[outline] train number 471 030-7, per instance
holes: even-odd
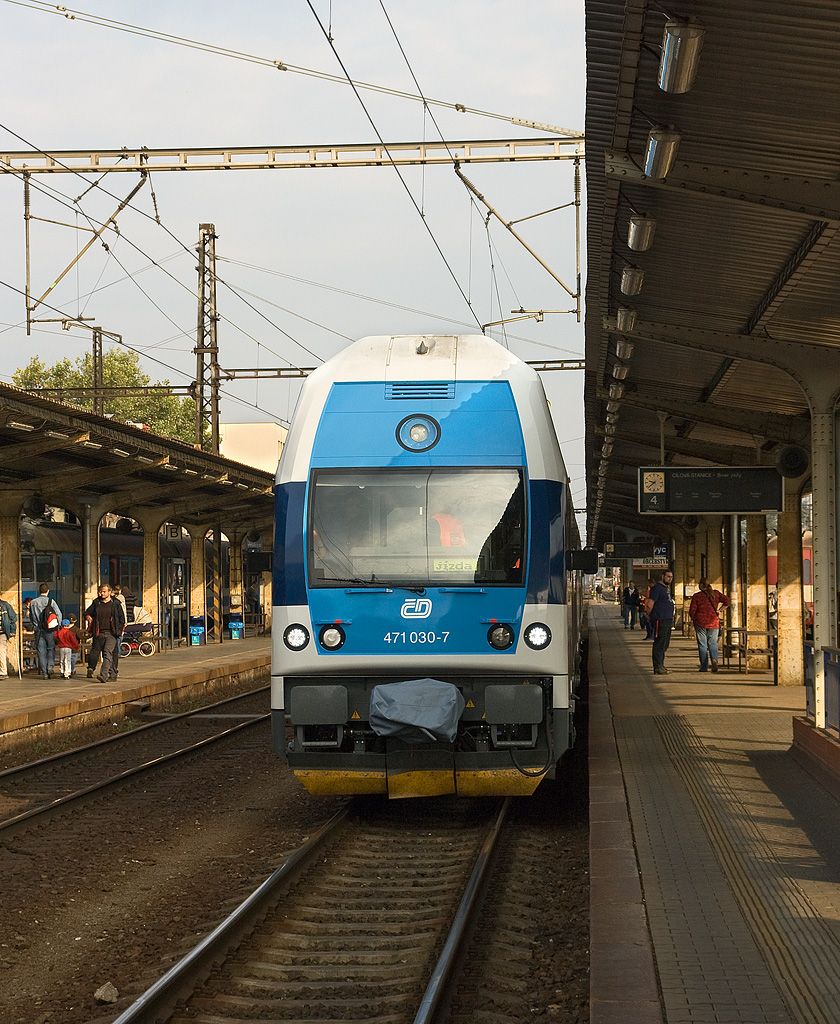
[[[429,631],[392,631],[386,633],[383,638],[384,642],[390,644],[425,644],[446,643],[451,631],[443,631],[439,632]]]

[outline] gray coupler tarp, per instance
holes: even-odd
[[[407,743],[423,743],[433,741],[453,742],[465,703],[460,691],[453,684],[430,678],[375,685],[371,695],[369,719],[371,728],[377,735],[399,739]]]

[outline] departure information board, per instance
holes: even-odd
[[[667,558],[668,546],[660,541],[650,540],[642,542],[605,542],[604,547],[604,556],[614,559],[624,559]]]
[[[783,479],[774,467],[690,467],[654,466],[638,468],[638,512],[649,514],[761,514],[783,510]]]

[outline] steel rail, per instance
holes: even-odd
[[[138,726],[130,732],[108,736],[81,746],[58,752],[40,759],[11,767],[0,771],[0,780],[53,763],[70,759],[91,750],[117,742],[129,742],[135,737],[149,730],[188,718],[221,707],[234,701],[250,697],[270,688],[266,685],[219,701]]]
[[[348,803],[296,850],[230,914],[114,1020],[111,1024],[147,1024],[168,1019],[178,1003],[188,999],[203,981],[231,955],[277,901],[280,891],[312,862],[326,841],[334,837],[347,820],[352,804]],[[432,972],[415,1018],[415,1024],[431,1024],[445,997],[449,994],[457,963],[489,877],[489,869],[511,801],[508,797],[502,804],[477,854],[439,957]]]
[[[105,790],[135,776],[200,750],[238,732],[269,720],[270,713],[258,718],[232,727],[196,743],[150,760],[119,773],[43,804],[37,806],[10,818],[0,821],[0,834],[9,834],[18,827],[31,821],[35,818],[48,814],[82,798]]]
[[[200,978],[217,962],[240,942],[270,904],[280,888],[290,882],[308,863],[320,849],[326,840],[335,835],[346,820],[350,804],[335,814],[299,848],[292,852],[274,872],[226,918],[195,947],[114,1020],[111,1024],[147,1024],[162,1017],[171,1010],[179,999],[191,994]]]
[[[501,829],[509,809],[511,798],[507,797],[502,804],[493,826],[488,833],[479,852],[442,950],[433,970],[414,1020],[414,1024],[432,1024],[445,997],[449,994],[457,963],[463,948],[463,944],[475,912],[480,903],[489,874],[489,868]]]

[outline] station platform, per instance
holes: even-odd
[[[270,670],[271,640],[266,636],[203,646],[178,648],[145,658],[136,654],[120,659],[118,681],[106,684],[86,678],[86,666],[80,662],[75,678],[65,680],[58,676],[45,681],[36,673],[25,673],[21,679],[11,675],[0,683],[0,750],[13,748],[34,738],[50,738],[63,731],[69,731],[125,715],[128,706],[140,702],[159,707],[174,699],[181,700],[263,677]]]
[[[694,639],[674,637],[666,660],[669,676],[652,675],[650,644],[639,630],[625,631],[615,604],[589,607],[591,959],[591,1024],[708,1024],[712,1022],[836,1024],[840,1019],[840,801],[801,765],[791,752],[793,718],[804,711],[805,688],[772,686],[771,673],[740,675],[734,670],[700,674]]]

